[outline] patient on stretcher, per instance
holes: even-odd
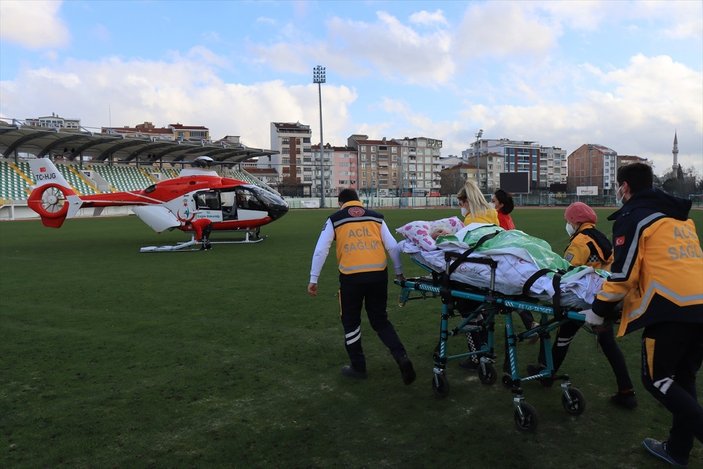
[[[506,295],[522,295],[526,283],[530,282],[528,296],[547,301],[554,297],[554,276],[559,274],[562,305],[567,306],[586,308],[590,305],[608,273],[585,266],[573,268],[563,257],[553,251],[547,242],[518,230],[504,230],[498,226],[474,223],[465,226],[455,217],[430,222],[426,221],[411,222],[395,230],[405,238],[399,245],[400,251],[410,255],[419,263],[431,270],[441,272],[446,269],[445,250],[461,254],[473,248],[469,257],[489,257],[498,263],[495,273],[495,290]],[[488,288],[491,276],[490,266],[464,261],[452,273],[452,280],[475,287]],[[438,234],[440,228],[445,229],[452,234]],[[540,271],[544,271],[543,275],[533,278]]]
[[[399,233],[405,238],[410,240],[420,249],[429,251],[437,249],[436,244],[436,240],[441,237],[456,234],[460,229],[464,228],[464,225],[457,216],[433,221],[413,221],[396,230]]]

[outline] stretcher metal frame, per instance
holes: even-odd
[[[550,386],[554,380],[560,380],[562,404],[567,413],[579,416],[585,409],[585,398],[579,390],[572,386],[567,374],[554,375],[552,343],[549,333],[568,320],[583,322],[585,317],[577,311],[568,310],[559,305],[559,273],[554,274],[555,300],[551,305],[539,304],[536,299],[503,295],[495,290],[495,273],[498,262],[488,257],[469,257],[464,253],[445,252],[446,268],[444,272],[437,272],[413,258],[419,266],[432,274],[427,276],[394,281],[401,287],[399,303],[402,307],[407,301],[440,297],[442,304],[439,339],[434,355],[432,386],[435,396],[442,398],[449,394],[449,382],[446,375],[446,368],[449,361],[475,357],[479,363],[477,370],[480,381],[484,384],[494,384],[497,378],[495,366],[494,333],[496,316],[502,316],[504,320],[506,359],[509,366],[502,379],[503,385],[511,389],[513,396],[514,418],[517,428],[522,431],[535,431],[539,419],[535,408],[526,402],[522,386],[522,382],[539,381],[546,386]],[[534,375],[521,376],[518,368],[517,345],[520,341],[537,338],[541,339],[546,367]],[[480,288],[450,280],[451,273],[461,261],[490,266],[491,277],[488,288]],[[448,337],[471,332],[480,332],[486,339],[472,351],[449,355],[447,349]],[[539,326],[517,333],[513,323],[513,312],[526,311],[541,314]],[[473,311],[456,314],[457,303],[466,300],[480,304]],[[450,330],[449,326],[450,318],[461,315],[460,323]]]

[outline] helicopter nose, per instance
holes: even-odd
[[[275,220],[282,217],[283,216],[288,212],[289,208],[287,205],[281,205],[278,204],[270,206],[269,211],[269,216],[274,220]]]

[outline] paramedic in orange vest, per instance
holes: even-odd
[[[668,437],[663,441],[645,437],[642,445],[653,455],[675,466],[686,466],[695,438],[703,443],[703,408],[697,400],[695,380],[703,359],[703,253],[694,222],[688,217],[692,201],[675,197],[653,187],[653,174],[650,165],[634,163],[619,168],[617,174],[617,199],[625,204],[608,218],[615,221],[613,227],[614,261],[611,268],[612,275],[603,285],[590,310],[583,311],[588,323],[597,324],[616,315],[616,305],[623,300],[619,336],[642,328],[642,381],[645,388],[674,416]]]
[[[350,378],[363,379],[367,378],[367,368],[361,340],[361,308],[365,306],[370,325],[389,350],[398,365],[404,384],[411,384],[416,376],[412,363],[408,358],[404,347],[387,315],[388,276],[386,250],[390,253],[397,277],[403,279],[402,267],[396,241],[390,232],[381,214],[363,207],[354,189],[343,189],[338,196],[338,202],[341,208],[326,220],[313,254],[310,281],[307,290],[312,297],[318,294],[318,279],[332,243],[335,242],[340,284],[339,297],[346,349],[351,363],[341,368],[342,375]]]
[[[570,237],[569,244],[564,253],[564,258],[573,266],[587,266],[608,271],[613,260],[613,251],[611,242],[603,233],[596,228],[597,215],[591,207],[581,202],[573,202],[565,211],[566,230]],[[615,405],[628,409],[633,409],[637,406],[637,402],[632,381],[629,374],[624,356],[615,339],[613,325],[609,324],[592,327],[597,336],[598,342],[611,367],[616,378],[618,391],[610,397],[610,401]],[[566,356],[570,344],[581,326],[581,322],[573,321],[568,321],[559,327],[553,349],[554,368],[556,372]]]

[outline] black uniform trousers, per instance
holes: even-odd
[[[607,324],[603,326],[593,327],[597,334],[597,340],[615,375],[618,388],[618,391],[627,391],[633,389],[633,384],[629,374],[624,356],[615,339],[615,334],[612,325]],[[567,354],[571,342],[582,325],[582,323],[572,320],[568,320],[558,328],[555,341],[552,348],[552,355],[555,374],[559,370]],[[540,363],[544,364],[543,356],[544,352],[541,348],[540,353]]]
[[[703,361],[703,324],[695,323],[670,322],[651,325],[644,328],[642,339],[642,381],[646,389],[672,413],[673,418],[668,440],[667,448],[670,454],[679,461],[686,461],[693,446],[694,437],[703,443],[703,409],[697,400],[695,383],[696,375]]]
[[[390,351],[396,362],[406,356],[406,351],[387,315],[388,273],[385,271],[369,272],[348,275],[340,274],[340,286],[339,297],[341,312],[341,320],[343,325],[345,337],[345,347],[350,359],[351,365],[357,371],[366,371],[366,362],[362,347],[361,334],[361,314],[362,306],[365,306],[369,323],[380,339]]]

